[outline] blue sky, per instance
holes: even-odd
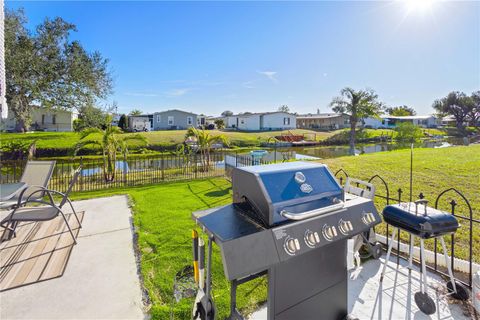
[[[175,108],[216,116],[226,109],[236,112],[276,110],[281,104],[287,104],[293,111],[301,113],[330,111],[329,102],[345,86],[375,89],[382,101],[391,106],[405,104],[415,108],[419,114],[431,113],[431,102],[453,90],[470,92],[480,89],[480,2],[447,2],[423,0],[431,5],[415,5],[410,1],[380,2],[341,1],[319,2],[113,2],[36,2],[6,1],[6,8],[24,8],[32,28],[45,18],[59,16],[77,25],[78,30],[71,38],[79,40],[89,51],[98,50],[109,59],[115,82],[114,93],[108,100],[118,102],[120,112],[128,112],[134,108],[149,112]]]

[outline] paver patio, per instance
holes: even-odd
[[[142,295],[133,245],[133,237],[131,221],[131,213],[126,195],[80,201],[75,201],[74,205],[77,211],[85,211],[82,228],[79,233],[78,244],[74,246],[63,276],[53,279],[5,291],[0,293],[1,308],[0,319],[140,319],[144,318]],[[4,216],[8,212],[2,211],[0,216]]]
[[[430,316],[423,314],[417,307],[414,300],[414,293],[420,290],[419,281],[420,274],[417,267],[413,270],[409,278],[407,262],[401,258],[397,273],[396,257],[391,259],[382,285],[378,284],[384,260],[382,257],[380,260],[370,260],[363,264],[361,268],[351,271],[348,285],[349,305],[349,312],[360,320],[373,319],[383,320],[436,319],[441,320],[453,319],[457,320],[470,319],[467,308],[460,303],[447,303],[448,298],[444,294],[445,290],[443,286],[445,282],[428,272],[429,280],[429,295],[436,301],[437,312]],[[267,320],[266,306],[249,316],[249,320]],[[438,288],[437,292],[434,288]]]

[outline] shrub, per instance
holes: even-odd
[[[423,135],[421,128],[409,122],[403,122],[405,123],[401,123],[394,129],[397,133],[396,139],[399,141],[418,141]]]

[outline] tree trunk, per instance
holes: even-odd
[[[456,121],[456,126],[459,132],[460,133],[464,136],[468,135],[467,134],[467,133],[463,124],[464,120],[465,119],[461,119],[457,118]]]
[[[350,125],[350,139],[349,143],[350,147],[350,154],[354,155],[355,153],[355,145],[356,127],[356,120],[352,120],[351,118]]]
[[[12,101],[11,105],[12,109],[16,122],[15,130],[18,132],[27,132],[29,127],[31,123],[31,118],[29,104],[27,100],[25,99],[17,99],[19,100]]]
[[[25,133],[27,130],[25,123],[23,119],[17,119],[15,129],[16,133],[17,132]]]

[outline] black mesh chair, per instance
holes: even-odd
[[[420,310],[426,314],[433,314],[436,310],[435,302],[428,296],[427,287],[427,279],[424,243],[425,239],[439,238],[442,246],[445,260],[450,280],[447,284],[447,287],[454,298],[463,300],[467,300],[469,296],[467,289],[462,285],[455,281],[449,261],[446,245],[443,236],[455,233],[459,226],[457,219],[451,214],[427,206],[428,200],[422,199],[417,201],[386,206],[383,211],[384,221],[393,226],[392,234],[389,245],[384,266],[381,275],[380,282],[382,282],[392,250],[398,229],[408,232],[411,236],[409,251],[409,269],[412,270],[413,245],[415,236],[420,239],[421,269],[420,285],[421,291],[415,294],[415,301]]]
[[[5,228],[2,238],[2,240],[8,240],[15,236],[16,236],[15,230],[19,222],[33,221],[35,222],[42,221],[46,221],[54,219],[59,215],[61,215],[76,245],[76,239],[65,215],[63,209],[64,205],[68,203],[71,208],[80,228],[81,228],[81,223],[77,215],[72,203],[68,197],[81,173],[81,166],[74,173],[66,192],[62,193],[57,191],[48,189],[42,186],[29,186],[29,188],[35,188],[35,192],[29,192],[28,189],[23,190],[19,197],[19,205],[6,217],[0,222],[0,226]],[[37,198],[37,193],[45,194],[49,201],[45,201]],[[61,199],[58,205],[54,202],[53,195],[60,195]],[[27,207],[28,204],[43,204],[43,206]],[[28,196],[23,200],[24,194],[28,194]]]

